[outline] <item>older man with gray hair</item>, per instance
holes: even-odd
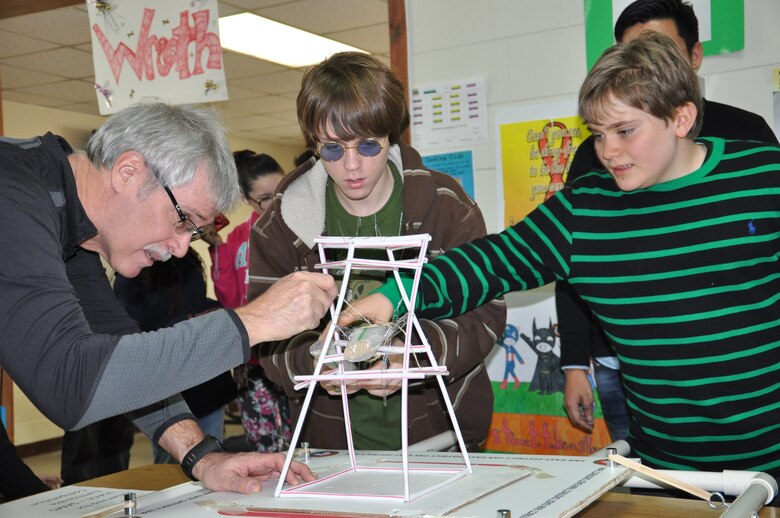
[[[0,254],[0,336],[0,364],[44,414],[63,429],[73,430],[110,416],[127,413],[136,425],[181,463],[186,473],[214,490],[259,492],[260,483],[282,469],[283,455],[225,454],[217,440],[204,436],[178,393],[248,360],[250,344],[284,338],[316,326],[336,294],[334,280],[325,274],[301,272],[287,276],[261,297],[236,310],[219,310],[155,333],[139,333],[112,293],[100,257],[125,277],[132,277],[154,262],[184,255],[192,239],[198,239],[217,213],[228,211],[238,198],[237,171],[221,125],[212,111],[193,107],[175,107],[160,103],[141,103],[114,114],[91,138],[86,152],[75,151],[61,138],[51,134],[23,141],[6,139],[0,142],[0,217],[9,245]],[[306,467],[296,464],[289,482],[314,477]]]

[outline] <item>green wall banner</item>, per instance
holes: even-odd
[[[699,21],[700,40],[703,46],[705,56],[738,51],[744,49],[744,0],[692,0],[691,3]],[[614,43],[613,32],[614,22],[622,11],[633,0],[584,0],[586,47],[586,57],[589,70],[603,51]]]

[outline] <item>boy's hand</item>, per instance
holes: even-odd
[[[565,370],[566,379],[565,384],[564,401],[564,405],[570,419],[574,425],[588,432],[592,432],[594,427],[593,411],[594,407],[594,403],[593,392],[590,383],[587,378],[587,370],[573,368]]]
[[[353,302],[340,313],[338,323],[341,326],[347,326],[356,322],[365,320],[376,323],[387,323],[392,320],[394,309],[390,301],[383,295],[378,293],[374,293]]]

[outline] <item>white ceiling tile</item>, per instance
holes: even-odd
[[[3,90],[3,101],[10,101],[38,106],[57,108],[66,104],[68,104],[68,101],[52,98],[43,98],[23,91],[9,90]]]
[[[325,34],[323,35],[329,38],[367,51],[373,53],[377,53],[386,52],[390,47],[389,28],[386,21],[384,23],[353,29]]]
[[[80,9],[72,7],[66,7],[48,11],[0,20],[0,30],[4,30],[18,34],[30,36],[34,35],[39,39],[63,45],[73,45],[85,43],[91,41],[89,21],[87,13]]]
[[[300,126],[297,124],[292,125],[284,126],[278,128],[274,128],[273,133],[279,136],[286,137],[293,137],[302,138]]]
[[[296,70],[288,70],[286,71],[238,79],[230,83],[241,87],[269,94],[280,94],[285,93],[298,92],[300,88],[303,72]]]
[[[229,5],[224,2],[219,2],[218,7],[218,12],[220,17],[229,16],[234,14],[238,14],[244,11],[243,9]]]
[[[335,32],[383,23],[387,23],[388,15],[388,5],[378,0],[300,0],[266,8],[254,10],[257,14],[319,35],[325,32]]]
[[[51,97],[77,103],[93,101],[96,103],[96,97],[94,83],[91,84],[80,80],[68,80],[64,81],[27,87],[25,91],[34,95],[45,97]]]
[[[243,11],[264,8],[283,3],[289,2],[289,0],[228,0],[226,1],[219,2],[220,8],[225,7]]]
[[[2,59],[2,63],[25,69],[52,73],[70,78],[86,77],[94,73],[93,61],[91,54],[68,47],[61,47],[54,49],[21,56]]]
[[[28,86],[61,81],[65,78],[51,74],[28,70],[1,64],[0,65],[0,84],[5,89],[14,89]]]
[[[269,129],[263,129],[254,131],[255,138],[268,141],[284,142],[288,145],[293,145],[299,147],[302,151],[305,147],[299,126],[295,125],[289,125],[287,126],[281,126]]]
[[[249,56],[229,51],[223,50],[223,56],[224,66],[227,77],[234,78],[239,78],[283,71],[288,70],[287,67]]]
[[[55,48],[57,44],[37,39],[31,38],[11,32],[0,30],[0,58],[15,56]]]

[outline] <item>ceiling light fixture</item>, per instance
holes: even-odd
[[[223,48],[294,68],[307,66],[318,63],[337,52],[348,51],[369,52],[277,22],[249,13],[244,13],[219,18],[219,27],[221,44]]]

